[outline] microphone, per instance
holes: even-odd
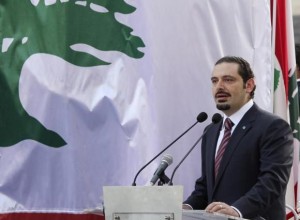
[[[171,155],[167,154],[163,156],[160,164],[159,165],[152,178],[150,181],[151,186],[152,185],[156,185],[154,184],[156,183],[158,179],[163,178],[161,177],[165,176],[164,172],[168,166],[172,164],[173,160],[173,157]]]
[[[212,118],[212,123],[208,126],[200,137],[191,148],[186,154],[183,158],[175,168],[172,173],[171,178],[168,185],[173,185],[173,178],[176,171],[186,158],[192,151],[200,141],[206,133],[211,126],[219,122],[222,118],[222,117],[219,113],[215,113]]]
[[[218,113],[215,113],[212,118],[212,123],[215,124],[222,120],[222,116]]]
[[[169,148],[183,136],[190,130],[199,122],[199,123],[204,122],[207,118],[208,117],[206,113],[204,112],[200,112],[197,117],[197,121],[190,127],[178,137],[166,147],[161,151],[140,169],[137,173],[132,184],[132,186],[136,186],[136,180],[141,171],[143,170],[152,162],[164,152]]]

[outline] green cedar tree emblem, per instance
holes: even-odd
[[[279,80],[281,72],[277,69],[275,67],[274,72],[274,91],[276,91],[279,85]]]
[[[142,39],[131,34],[133,29],[119,22],[115,17],[115,13],[129,14],[135,11],[134,7],[128,4],[123,0],[91,0],[79,1],[65,0],[57,1],[53,4],[47,4],[43,1],[35,0],[0,0],[0,7],[0,99],[0,147],[6,147],[11,146],[21,141],[29,139],[34,140],[50,147],[60,147],[65,145],[66,143],[62,137],[54,131],[48,129],[40,122],[35,118],[28,114],[21,104],[19,96],[19,80],[22,67],[26,60],[33,54],[42,53],[54,55],[62,58],[66,61],[75,65],[85,67],[110,64],[87,53],[72,50],[71,46],[78,43],[89,45],[97,49],[104,51],[118,51],[136,59],[143,57],[143,53],[137,49],[144,46]],[[92,10],[92,6],[97,7],[102,9],[102,11]]]

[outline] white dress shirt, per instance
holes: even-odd
[[[254,103],[252,99],[249,100],[249,101],[236,112],[232,115],[229,118],[234,124],[232,127],[231,132],[232,135],[236,127],[246,112],[252,107]],[[225,129],[224,124],[226,118],[228,118],[226,115],[224,115],[223,118],[223,123],[222,128],[219,135],[216,149],[215,156],[216,156],[221,142],[223,138]]]

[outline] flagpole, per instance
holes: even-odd
[[[271,2],[273,2],[272,13],[272,34],[271,38],[272,48],[272,57],[273,59],[271,63],[271,72],[273,73],[271,76],[272,80],[270,81],[272,82],[271,85],[272,90],[271,93],[271,97],[272,103],[271,101],[272,107],[273,112],[274,110],[274,89],[275,91],[274,82],[274,66],[276,57],[275,52],[276,32],[276,21],[277,9],[276,11],[277,5],[277,0],[270,0],[270,5],[271,7]]]

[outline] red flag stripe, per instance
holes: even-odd
[[[21,220],[19,219],[26,220],[104,220],[104,216],[102,215],[88,214],[76,214],[58,213],[10,213],[6,214],[0,214],[0,220]]]
[[[281,67],[282,72],[284,81],[285,90],[286,96],[287,101],[288,99],[288,70],[289,72],[288,65],[288,51],[287,36],[287,32],[286,11],[286,0],[277,0],[276,11],[276,23],[275,50],[275,54]]]

